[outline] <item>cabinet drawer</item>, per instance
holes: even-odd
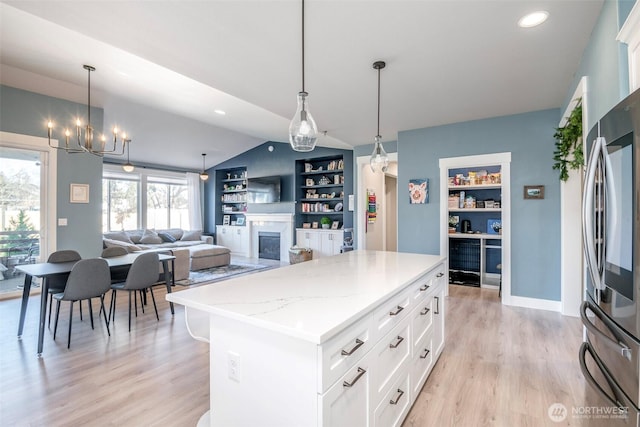
[[[378,427],[392,427],[401,425],[410,408],[411,404],[409,385],[409,376],[406,369],[384,396],[374,412],[373,419],[373,426]]]
[[[434,364],[433,334],[430,328],[428,333],[423,336],[414,348],[414,352],[410,370],[410,378],[411,394],[413,401],[416,398],[423,386]]]
[[[374,313],[374,321],[376,337],[375,339],[378,340],[388,333],[406,317],[411,309],[411,289],[406,289],[382,304]]]
[[[326,393],[318,396],[318,406],[320,414],[319,426],[329,427],[338,426],[370,426],[370,395],[369,391],[371,375],[369,357],[365,357],[343,375]]]
[[[433,296],[429,296],[429,297],[418,302],[418,304],[411,313],[411,325],[412,341],[414,348],[414,354],[422,338],[431,331],[431,327],[433,323],[434,309],[434,300]]]
[[[318,347],[319,354],[317,359],[321,362],[320,371],[320,377],[318,380],[318,393],[322,393],[326,390],[339,378],[371,349],[374,343],[373,334],[373,317],[369,314],[352,325],[326,343]]]
[[[405,320],[379,341],[374,348],[372,352],[372,357],[375,361],[375,365],[374,374],[372,380],[372,401],[375,406],[387,391],[390,384],[395,381],[399,372],[405,370],[411,359],[410,323],[409,318],[405,318]]]
[[[410,285],[411,300],[412,304],[417,303],[433,292],[434,287],[434,283],[436,272],[429,272],[415,281],[415,282]]]

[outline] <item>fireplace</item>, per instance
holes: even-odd
[[[279,259],[281,263],[288,263],[289,259],[289,249],[293,246],[294,238],[294,227],[293,214],[287,213],[246,213],[245,216],[250,238],[248,254],[250,258],[260,258],[259,251],[260,242],[259,233],[279,233],[279,246],[280,250]]]
[[[258,257],[260,258],[276,260],[280,260],[280,232],[274,232],[258,231]]]

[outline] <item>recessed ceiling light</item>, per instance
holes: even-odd
[[[520,27],[527,28],[534,27],[539,25],[546,21],[549,15],[548,11],[538,11],[527,14],[523,17],[517,22]]]
[[[218,109],[215,109],[214,112],[219,115],[224,115],[222,116],[226,115],[226,112],[222,110]]]

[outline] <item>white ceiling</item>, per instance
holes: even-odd
[[[287,142],[288,123],[296,108],[296,96],[301,87],[300,0],[116,1],[1,1],[0,8],[0,83],[82,103],[86,102],[86,72],[81,65],[90,64],[98,69],[91,76],[92,104],[105,108],[105,127],[117,122],[132,136],[131,160],[199,169],[202,165],[201,153],[207,153],[207,168],[269,140]],[[396,140],[398,131],[558,107],[562,104],[603,3],[602,0],[497,1],[477,0],[306,0],[306,83],[311,111],[320,129],[328,131],[319,144],[343,149],[373,142],[376,131],[377,72],[371,68],[375,59],[388,62],[381,76],[381,133],[384,142]],[[515,24],[525,13],[542,9],[550,12],[549,20],[539,27],[524,30]],[[215,108],[227,111],[225,117],[214,113]]]

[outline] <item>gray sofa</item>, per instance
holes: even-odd
[[[223,246],[214,245],[212,236],[203,236],[201,231],[187,231],[179,229],[155,230],[142,229],[114,232],[103,233],[103,247],[124,246],[129,252],[146,251],[170,251],[176,256],[175,279],[180,280],[188,275],[189,270],[193,271],[212,267],[228,265],[230,261],[230,250]]]

